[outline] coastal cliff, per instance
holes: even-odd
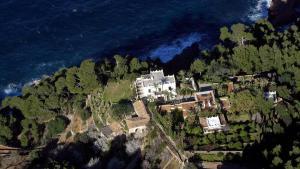
[[[299,10],[300,4],[300,0],[272,0],[271,7],[270,5],[269,12],[269,20],[275,25],[279,25],[284,24],[290,22],[294,20],[298,17],[300,16],[300,12]]]

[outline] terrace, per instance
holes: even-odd
[[[197,101],[198,102],[201,104],[201,109],[213,109],[217,108],[216,102],[215,101],[214,92],[211,86],[212,85],[206,84],[202,84],[200,85],[199,86],[199,92],[197,92],[194,94]]]
[[[150,120],[150,117],[144,104],[143,101],[139,100],[138,100],[133,103],[133,107],[135,112],[135,115],[133,115],[125,120],[127,126],[129,131],[128,130],[129,134],[140,132],[138,133],[144,133],[144,132],[147,128],[147,126],[146,126]]]

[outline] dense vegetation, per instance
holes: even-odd
[[[63,132],[68,123],[71,116],[78,115],[84,121],[90,117],[99,101],[105,101],[108,105],[107,109],[112,108],[112,116],[121,119],[124,115],[120,112],[125,109],[130,109],[126,112],[132,111],[131,107],[127,105],[126,99],[130,99],[134,94],[130,92],[131,82],[136,76],[135,74],[147,68],[147,62],[141,62],[135,58],[129,59],[116,55],[112,61],[106,60],[97,66],[92,60],[83,61],[79,67],[74,67],[60,70],[52,76],[43,79],[37,84],[30,86],[25,86],[22,91],[22,96],[8,97],[3,100],[0,117],[0,143],[5,144],[30,148],[46,143],[50,138],[56,138],[59,133]],[[105,97],[99,97],[89,101],[88,96],[95,96],[101,95]],[[113,90],[122,90],[124,95],[121,94]],[[106,104],[101,104],[100,107],[104,109]],[[123,87],[128,88],[128,90],[123,91]],[[121,89],[116,89],[118,87]]]
[[[250,86],[248,90],[239,92],[232,96],[233,108],[230,113],[238,112],[240,113],[247,112],[251,114],[259,112],[263,120],[256,128],[260,130],[258,140],[251,146],[247,146],[244,156],[245,160],[249,161],[253,160],[262,167],[281,168],[300,168],[300,163],[299,142],[300,134],[297,128],[299,129],[300,93],[300,36],[299,23],[290,26],[283,31],[275,31],[274,27],[268,22],[264,20],[260,20],[254,25],[249,27],[241,24],[232,25],[229,31],[227,27],[221,28],[221,43],[212,51],[204,54],[208,61],[212,56],[214,59],[210,63],[206,70],[205,78],[217,81],[225,75],[229,76],[233,74],[247,74],[271,72],[277,74],[269,80],[274,83],[267,88],[278,91],[278,95],[283,98],[283,102],[279,103],[275,106],[270,105],[269,103],[259,98],[260,91],[265,89],[254,85]]]
[[[156,113],[156,117],[170,135],[177,138],[179,146],[185,149],[200,149],[208,145],[211,148],[219,148],[239,150],[245,150],[243,156],[240,160],[247,162],[255,161],[259,167],[284,168],[300,167],[299,133],[300,103],[299,99],[300,93],[300,28],[298,23],[287,28],[283,31],[277,31],[267,20],[261,20],[250,26],[239,24],[232,25],[230,28],[224,27],[220,30],[220,42],[211,50],[202,52],[191,62],[186,63],[190,69],[182,70],[178,67],[172,70],[165,70],[170,73],[176,73],[179,81],[184,82],[186,77],[194,77],[196,81],[218,83],[215,87],[217,96],[229,96],[232,106],[229,111],[217,110],[213,114],[225,114],[231,123],[229,132],[204,135],[197,120],[202,113],[196,112],[186,121],[177,110],[170,114],[162,114]],[[167,69],[171,65],[148,61],[141,61],[137,58],[116,56],[111,59],[105,59],[97,63],[90,60],[83,61],[80,66],[60,70],[51,76],[41,79],[39,83],[24,87],[21,96],[5,98],[2,103],[0,112],[0,144],[19,146],[29,149],[42,145],[59,136],[70,122],[71,117],[78,116],[84,121],[92,117],[98,127],[105,125],[108,119],[120,120],[133,110],[127,102],[135,96],[132,81],[139,75],[148,72],[149,68],[155,69],[159,65]],[[254,82],[241,81],[235,93],[228,93],[222,87],[228,80],[228,76],[251,74],[263,75],[268,73],[276,74],[275,76],[262,78],[259,82]],[[263,99],[263,90],[272,88],[276,90],[283,101],[275,106],[269,101]],[[181,89],[181,94],[189,94],[194,91],[188,89]],[[154,105],[149,104],[150,109],[155,112]],[[259,116],[261,120],[251,120],[255,116]],[[200,157],[209,160],[210,156]],[[224,159],[222,155],[217,159]]]
[[[243,160],[251,164],[252,159],[258,167],[283,168],[300,168],[299,140],[300,136],[296,128],[299,128],[300,108],[299,95],[300,97],[300,35],[299,24],[292,25],[283,31],[277,31],[267,20],[259,20],[256,24],[249,26],[238,24],[232,25],[230,28],[224,27],[220,29],[220,43],[215,46],[211,51],[203,51],[198,59],[191,63],[190,70],[180,70],[178,76],[179,81],[182,76],[188,77],[193,76],[197,82],[205,82],[216,83],[214,86],[217,97],[224,96],[228,96],[231,103],[231,107],[228,111],[220,110],[219,109],[212,112],[195,111],[187,120],[183,122],[174,117],[175,112],[168,114],[162,114],[156,113],[156,118],[170,135],[177,140],[177,144],[183,148],[189,150],[244,150]],[[230,122],[230,131],[223,133],[218,133],[203,135],[203,132],[199,126],[198,116],[215,115],[218,114],[225,114]],[[253,75],[258,76],[252,80],[243,79],[235,84],[235,92],[229,94],[224,87],[229,80],[228,77],[236,75]],[[278,96],[284,99],[283,101],[274,105],[272,101],[265,100],[262,93],[267,90],[277,91]]]

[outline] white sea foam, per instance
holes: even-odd
[[[203,34],[197,33],[193,33],[189,34],[180,38],[176,39],[170,43],[163,44],[156,48],[150,51],[146,56],[152,58],[152,59],[159,58],[164,62],[167,62],[173,59],[174,56],[179,54],[182,53],[183,49],[184,49],[190,46],[196,42],[202,41],[201,40],[201,36],[202,38]]]
[[[3,94],[6,96],[16,96],[21,94],[22,87],[25,86],[37,85],[40,81],[40,79],[36,78],[32,79],[32,80],[28,82],[23,84],[24,83],[9,83],[3,90]]]
[[[25,86],[38,85],[41,79],[48,77],[48,75],[42,75],[41,78],[33,78],[27,81],[18,83],[10,83],[5,86],[1,86],[0,91],[0,96],[13,96],[20,95],[22,90],[22,87]],[[56,68],[65,67],[64,62],[62,61],[56,61],[52,62],[44,63],[40,63],[34,68],[38,71],[42,71],[42,69],[47,69],[51,68],[56,69]],[[37,76],[39,76],[38,74]]]
[[[7,95],[15,95],[19,94],[20,90],[21,90],[22,84],[9,83],[3,90],[4,94]]]
[[[44,62],[40,63],[35,67],[38,69],[43,69],[53,67],[65,67],[64,62],[65,61],[55,61],[51,62]]]
[[[251,8],[250,9],[250,13],[249,11],[248,17],[251,21],[255,21],[262,18],[266,18],[268,15],[268,9],[270,8],[272,1],[273,0],[258,0],[256,6],[255,6]]]
[[[24,84],[24,86],[28,86],[37,85],[39,84],[40,80],[39,78],[34,78],[36,79],[33,79],[30,81]]]

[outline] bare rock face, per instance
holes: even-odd
[[[134,153],[140,149],[141,145],[141,141],[136,139],[132,139],[134,140],[129,140],[131,141],[126,142],[125,147],[126,145],[126,153],[130,155],[134,154]]]
[[[109,150],[109,146],[108,142],[106,138],[97,138],[94,142],[93,144],[95,153],[106,152]]]
[[[285,24],[291,22],[300,16],[300,8],[299,10],[300,4],[300,0],[272,0],[271,6],[269,10],[269,20],[275,25],[280,25]]]
[[[100,165],[101,167],[101,160],[98,158],[91,158],[87,164],[86,164],[85,168],[89,169],[96,168],[98,167],[98,169]]]

